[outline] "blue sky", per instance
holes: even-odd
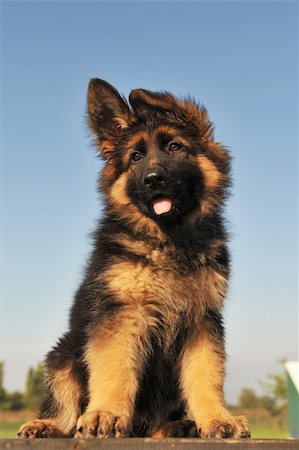
[[[89,79],[96,76],[106,79],[126,95],[134,88],[165,89],[179,95],[191,94],[206,105],[216,126],[216,138],[230,148],[234,158],[234,189],[227,210],[232,236],[233,273],[229,298],[225,309],[228,359],[226,389],[228,401],[235,401],[241,388],[246,386],[259,389],[259,382],[270,372],[280,370],[277,360],[284,357],[298,359],[297,243],[297,3],[285,1],[247,2],[214,1],[206,2],[22,2],[1,2],[2,52],[1,87],[2,103],[1,136],[2,141],[1,214],[2,231],[1,246],[1,357],[6,363],[5,385],[9,389],[23,389],[27,368],[40,361],[66,327],[68,311],[90,249],[89,235],[102,211],[96,192],[96,180],[101,164],[91,146],[85,122],[86,92]]]

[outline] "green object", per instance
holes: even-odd
[[[285,363],[286,373],[287,371],[288,396],[288,413],[289,431],[290,437],[299,439],[299,361],[290,361]]]

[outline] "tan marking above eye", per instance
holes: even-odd
[[[178,130],[168,125],[162,125],[158,127],[157,127],[154,133],[154,137],[157,141],[159,134],[164,134],[169,135],[171,136],[168,142],[167,143],[168,145],[173,142],[177,143],[183,147],[187,147],[186,148],[190,147],[190,143],[188,140],[181,136]]]
[[[169,135],[177,136],[178,134],[178,130],[175,129],[175,128],[168,125],[159,125],[155,130],[155,136],[156,136],[160,133],[171,134]]]
[[[126,145],[126,147],[131,149],[135,147],[140,141],[144,140],[146,141],[149,137],[148,133],[144,131],[140,131],[131,137],[128,141]]]

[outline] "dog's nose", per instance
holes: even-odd
[[[166,182],[166,173],[164,169],[160,167],[153,167],[146,171],[143,178],[143,182],[145,186],[149,189],[158,189],[165,186]]]

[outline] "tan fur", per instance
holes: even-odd
[[[114,320],[112,319],[104,325],[100,325],[97,330],[93,333],[93,337],[88,343],[85,354],[85,359],[90,373],[89,380],[89,389],[90,401],[86,412],[87,414],[94,411],[108,411],[117,416],[124,414],[132,418],[134,409],[134,405],[138,384],[137,380],[143,361],[144,353],[144,349],[140,342],[144,329],[144,322],[140,322],[134,310],[125,312]]]
[[[169,134],[173,136],[173,141],[177,140],[183,145],[187,147],[190,145],[189,141],[184,138],[181,136],[180,135],[177,129],[168,125],[161,125],[156,128],[154,133],[154,137],[156,137],[161,133]]]
[[[104,192],[108,190],[116,176],[116,170],[115,166],[112,161],[108,159],[108,160],[105,164],[100,177],[101,187]]]
[[[155,129],[154,136],[156,136],[161,133],[169,134],[172,135],[176,136],[178,134],[178,130],[175,128],[168,125],[160,125]]]
[[[128,115],[126,118],[120,117],[116,117],[116,121],[117,123],[119,128],[122,129],[123,129],[127,128],[130,120],[130,118]]]
[[[204,178],[204,185],[205,187],[203,196],[200,207],[201,214],[204,216],[210,214],[214,211],[215,207],[218,207],[219,200],[217,196],[215,196],[215,191],[221,184],[223,180],[222,176],[213,162],[207,157],[203,155],[199,155],[197,158],[198,164],[200,168]]]
[[[188,400],[189,412],[193,418],[199,422],[200,410],[204,411],[202,415],[206,416],[210,404],[214,411],[216,406],[224,406],[224,401],[222,389],[223,381],[223,361],[217,352],[218,348],[213,343],[204,330],[203,330],[193,342],[191,341],[185,350],[182,361],[182,377],[181,382],[185,396]]]
[[[96,144],[101,147],[101,151],[105,158],[108,159],[110,158],[113,153],[115,149],[115,144],[112,140],[106,139],[104,140],[100,140],[102,141],[97,140]]]
[[[53,419],[37,419],[26,423],[21,426],[18,434],[19,438],[29,438],[29,439],[46,437],[57,438],[62,438],[67,437],[61,430],[59,425],[57,421]]]
[[[146,330],[160,329],[161,321],[168,322],[167,330],[164,337],[168,345],[172,342],[175,334],[175,326],[179,320],[179,313],[180,309],[179,305],[173,303],[172,295],[172,291],[166,279],[163,280],[163,275],[166,277],[167,273],[160,276],[153,270],[140,264],[136,264],[127,262],[120,262],[112,265],[105,271],[101,278],[105,281],[110,292],[120,301],[124,304],[128,305],[128,310],[133,312],[136,322],[139,322],[142,334],[146,337],[150,334]],[[162,314],[162,319],[158,319],[156,313]],[[171,321],[169,320],[171,315]]]
[[[127,150],[123,156],[123,160],[125,165],[129,165],[130,157],[135,148],[142,140],[146,141],[148,139],[149,135],[147,132],[143,131],[139,131],[139,132],[131,137],[126,144],[126,150]]]
[[[182,313],[186,321],[200,321],[207,309],[221,310],[222,300],[226,291],[227,282],[224,277],[209,267],[203,268],[195,274],[186,273],[177,275],[176,269],[170,259],[157,250],[147,254],[151,265],[145,265],[141,263],[125,262],[114,262],[101,276],[110,291],[119,301],[133,309],[145,327],[153,329],[160,329],[161,338],[166,347],[170,346],[176,336]],[[163,325],[161,334],[161,321]]]
[[[126,415],[117,416],[109,411],[97,410],[90,412],[85,412],[78,420],[77,425],[77,429],[82,431],[77,431],[74,437],[78,438],[82,437],[82,432],[83,432],[85,437],[90,438],[98,437],[104,439],[109,437],[113,437],[117,438],[124,437],[128,436],[131,428],[130,418]]]
[[[64,369],[57,371],[54,375],[49,378],[47,382],[55,398],[58,409],[55,419],[57,422],[59,427],[64,433],[68,434],[75,425],[80,412],[80,407],[79,405],[81,393],[81,389],[78,383],[72,374],[72,369],[70,365]]]
[[[129,235],[124,233],[116,233],[112,238],[115,242],[123,246],[126,250],[131,251],[133,247],[134,249],[134,254],[146,257],[150,251],[148,247],[145,242],[141,240],[137,241]]]
[[[127,179],[127,174],[123,173],[116,181],[113,185],[110,191],[110,208],[118,215],[126,219],[132,226],[136,233],[147,233],[158,238],[163,241],[164,237],[160,229],[154,221],[147,217],[142,214],[139,210],[131,201],[128,196],[126,191]]]
[[[205,156],[200,154],[197,158],[199,166],[201,169],[205,182],[205,187],[209,189],[213,189],[217,187],[221,182],[221,175],[220,173],[213,162]]]
[[[128,141],[126,145],[127,148],[130,149],[134,148],[143,138],[145,141],[148,137],[149,136],[147,132],[145,131],[139,131],[139,132],[133,135]]]
[[[196,273],[182,273],[178,275],[169,258],[156,250],[146,255],[149,260],[154,263],[159,261],[159,265],[148,266],[141,263],[125,262],[117,262],[111,265],[104,273],[101,277],[106,282],[109,289],[117,298],[125,303],[129,304],[133,303],[137,306],[142,306],[150,304],[153,299],[160,302],[159,309],[165,303],[170,307],[177,309],[186,311],[190,308],[202,309],[213,308],[216,310],[220,310],[222,306],[222,299],[225,295],[227,286],[227,280],[219,273],[209,267],[203,267]],[[139,250],[144,250],[141,246]]]
[[[186,419],[180,419],[182,420],[171,421],[167,420],[151,431],[149,435],[151,438],[158,439],[164,439],[170,437],[198,437],[197,429],[194,422]]]
[[[201,203],[200,209],[202,217],[203,216],[208,216],[212,214],[215,209],[218,205],[218,203],[217,199],[212,197],[212,198],[207,199],[203,199]]]
[[[129,208],[131,213],[136,212],[137,208],[132,203],[126,191],[127,179],[127,174],[123,173],[116,181],[113,185],[111,189],[110,194],[111,201],[115,209],[119,209],[122,208],[125,212],[127,207],[128,208]]]
[[[184,351],[181,362],[181,384],[184,395],[187,400],[188,410],[188,414],[196,423],[199,428],[205,433],[209,434],[209,428],[214,426],[216,421],[223,422],[230,421],[232,418],[225,405],[223,390],[224,376],[224,363],[219,344],[214,342],[206,328],[206,324],[203,322],[201,330],[196,337],[190,340]]]
[[[227,159],[229,155],[228,152],[227,148],[220,143],[211,140],[209,141],[204,143],[205,146],[210,154],[218,160],[223,160]]]
[[[160,428],[158,429],[153,432],[152,432],[150,437],[154,439],[165,439],[166,435],[165,437],[164,429],[162,428]]]

